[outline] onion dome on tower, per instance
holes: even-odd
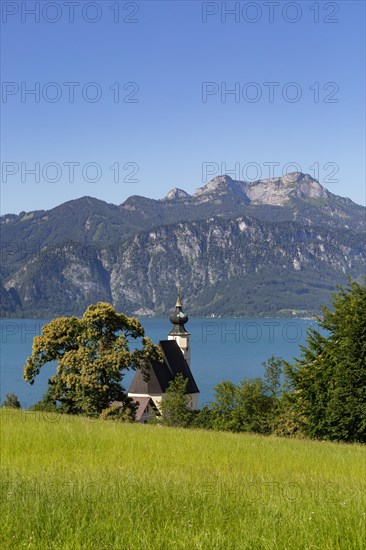
[[[188,322],[188,316],[183,312],[180,294],[180,289],[178,286],[178,295],[175,307],[175,312],[170,315],[170,321],[173,325],[173,327],[169,334],[173,335],[178,334],[187,333],[184,325]]]
[[[178,286],[178,295],[175,307],[175,312],[170,315],[170,321],[174,326],[168,334],[168,339],[170,340],[174,339],[177,343],[183,354],[185,360],[186,360],[188,367],[190,367],[190,335],[185,328],[185,325],[188,321],[188,316],[183,312],[182,308],[182,304],[180,294],[180,289]]]

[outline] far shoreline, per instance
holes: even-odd
[[[211,321],[222,319],[297,319],[313,321],[318,321],[321,316],[320,314],[299,314],[288,312],[278,315],[259,314],[257,315],[223,315],[219,314],[215,315],[214,314],[208,315],[189,315],[189,319],[198,319],[213,320]],[[81,319],[82,315],[72,314],[48,314],[47,313],[37,316],[14,316],[0,317],[0,322],[5,322],[9,320],[16,321],[20,321],[33,320],[37,321],[41,320],[48,321],[61,317],[77,317]],[[128,317],[134,317],[140,320],[149,319],[165,319],[169,316],[170,312],[166,314],[152,315],[142,315],[130,314],[123,312],[118,313],[122,313]]]

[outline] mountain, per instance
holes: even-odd
[[[103,300],[110,301],[128,314],[166,314],[174,300],[175,285],[178,280],[183,287],[187,310],[196,315],[285,315],[292,311],[301,314],[317,313],[337,283],[343,283],[347,274],[356,277],[365,272],[366,259],[363,241],[366,209],[349,200],[332,194],[309,175],[293,173],[283,177],[252,182],[236,181],[225,175],[217,177],[191,195],[175,187],[161,200],[133,196],[118,206],[88,197],[65,203],[51,210],[1,216],[2,246],[1,316],[36,316],[80,314],[89,303]]]
[[[169,191],[165,197],[164,201],[175,201],[181,199],[188,199],[191,197],[188,193],[181,189],[175,188],[173,188],[173,189]]]
[[[198,189],[193,196],[197,201],[206,201],[218,196],[233,195],[247,204],[255,205],[264,204],[275,206],[284,206],[290,202],[294,198],[300,198],[304,200],[313,199],[323,199],[326,201],[330,199],[331,195],[326,189],[322,187],[318,181],[307,175],[298,172],[294,172],[281,177],[259,180],[251,182],[239,181],[232,180],[229,176],[225,175],[216,177],[203,187]]]
[[[198,190],[191,196],[181,189],[173,188],[163,199],[155,200],[137,196],[131,197],[119,207],[124,214],[124,220],[146,229],[160,223],[173,223],[177,221],[189,221],[207,219],[213,215],[228,218],[243,215],[254,217],[262,221],[296,221],[309,225],[325,225],[329,227],[351,229],[357,232],[363,232],[365,227],[365,208],[356,204],[349,199],[332,194],[317,181],[308,175],[296,172],[282,177],[248,182],[234,180],[226,175],[216,177]]]

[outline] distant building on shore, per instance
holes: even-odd
[[[177,375],[181,374],[188,379],[187,389],[187,393],[190,397],[189,407],[193,410],[198,408],[198,398],[199,390],[192,374],[190,362],[190,335],[185,328],[185,325],[188,321],[188,316],[183,312],[180,294],[180,290],[178,288],[178,295],[174,313],[169,317],[173,327],[168,334],[168,340],[161,340],[158,344],[161,350],[164,359],[163,363],[156,362],[152,362],[148,369],[148,380],[145,380],[143,374],[139,369],[136,373],[128,390],[128,394],[138,406],[136,414],[136,421],[144,423],[157,415],[161,401],[163,400],[170,382],[174,380]]]

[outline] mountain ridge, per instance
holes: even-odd
[[[1,316],[36,316],[80,313],[91,301],[109,300],[128,314],[165,314],[173,302],[177,279],[184,286],[187,304],[193,315],[281,315],[285,312],[315,314],[336,284],[343,283],[347,274],[357,278],[365,269],[366,261],[363,243],[366,209],[349,200],[332,194],[309,175],[296,172],[280,178],[250,182],[235,181],[226,175],[216,177],[191,195],[175,187],[161,200],[132,196],[118,206],[90,197],[84,197],[58,205],[52,209],[2,216]],[[241,288],[243,284],[262,289],[253,293],[255,300]],[[291,291],[285,286],[288,278],[293,281]],[[217,235],[225,235],[219,242]]]

